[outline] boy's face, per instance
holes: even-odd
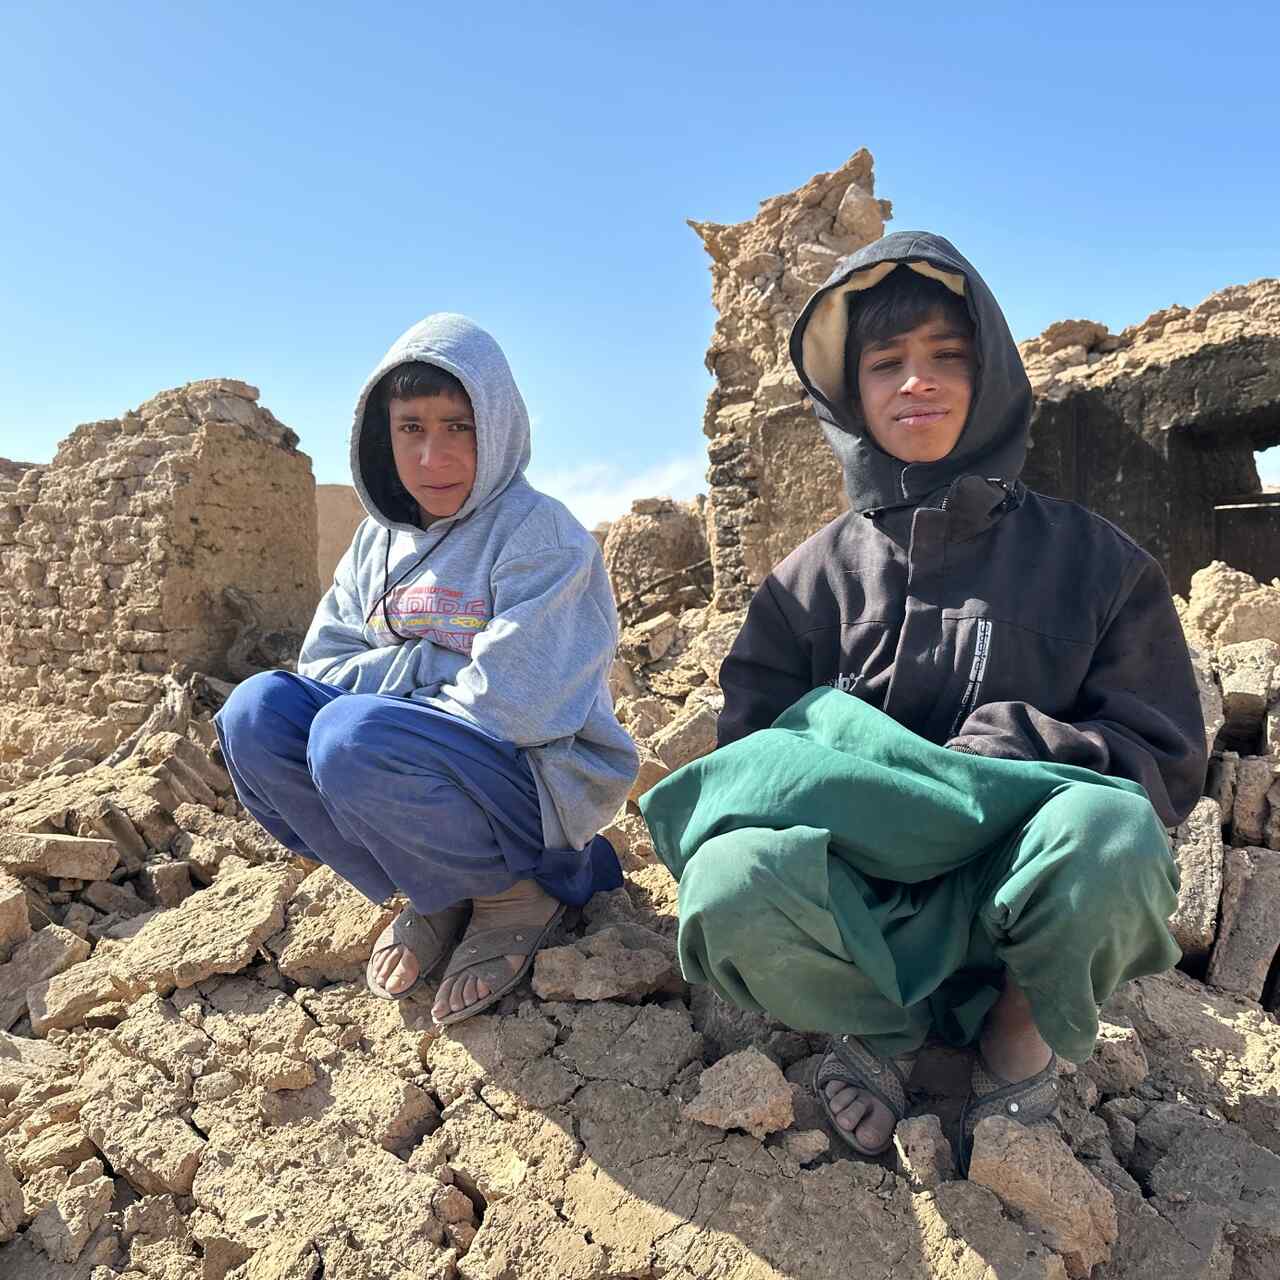
[[[865,347],[860,353],[857,373],[862,412],[872,438],[884,451],[905,462],[936,462],[951,453],[963,430],[972,398],[974,357],[972,340],[939,314],[904,334]]]
[[[389,401],[390,438],[398,477],[418,505],[425,521],[455,515],[468,498],[475,480],[477,455],[475,420],[470,400],[463,394],[445,392],[435,395]]]

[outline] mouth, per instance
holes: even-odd
[[[917,407],[905,411],[895,416],[895,421],[906,427],[920,427],[932,425],[947,415],[948,410],[940,408],[933,408]]]
[[[449,484],[422,484],[418,486],[420,491],[433,494],[445,494],[462,487],[460,482]]]

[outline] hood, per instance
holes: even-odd
[[[350,442],[350,464],[355,491],[368,514],[386,528],[417,529],[403,519],[403,492],[396,477],[390,451],[386,415],[370,404],[370,396],[379,379],[393,368],[413,361],[436,365],[457,377],[467,392],[475,414],[477,458],[475,483],[463,506],[452,516],[433,520],[433,532],[469,516],[500,495],[527,466],[531,455],[529,416],[505,356],[492,336],[464,316],[448,313],[434,313],[410,328],[395,342],[367,379],[357,400]]]
[[[926,232],[894,232],[842,260],[824,285],[808,301],[790,334],[790,356],[840,464],[853,511],[914,503],[967,473],[1014,482],[1024,464],[1033,399],[1031,388],[1005,318],[981,276],[946,239]],[[974,391],[966,424],[957,444],[945,458],[931,463],[905,463],[882,450],[868,434],[846,382],[849,295],[873,286],[895,269],[912,269],[940,281],[964,299],[975,326],[976,369]]]

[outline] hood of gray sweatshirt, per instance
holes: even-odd
[[[305,637],[298,665],[301,674],[351,691],[406,696],[524,749],[538,787],[546,847],[581,849],[610,821],[626,796],[639,766],[636,749],[613,715],[607,677],[618,639],[613,597],[597,541],[560,502],[532,488],[523,475],[531,455],[529,415],[501,348],[489,334],[463,316],[438,312],[402,334],[372,372],[358,396],[349,444],[353,484],[366,512]],[[471,401],[476,425],[476,474],[472,490],[457,513],[420,527],[414,517],[415,505],[398,480],[392,459],[387,414],[372,393],[380,379],[396,366],[414,362],[432,363],[459,378]]]

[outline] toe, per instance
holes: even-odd
[[[862,1121],[855,1129],[854,1135],[863,1146],[873,1149],[880,1147],[887,1143],[892,1134],[894,1125],[892,1116],[884,1106],[877,1102],[868,1107]]]
[[[433,1017],[440,1017],[451,1011],[451,997],[454,980],[446,977],[441,983],[437,991],[431,1010]]]

